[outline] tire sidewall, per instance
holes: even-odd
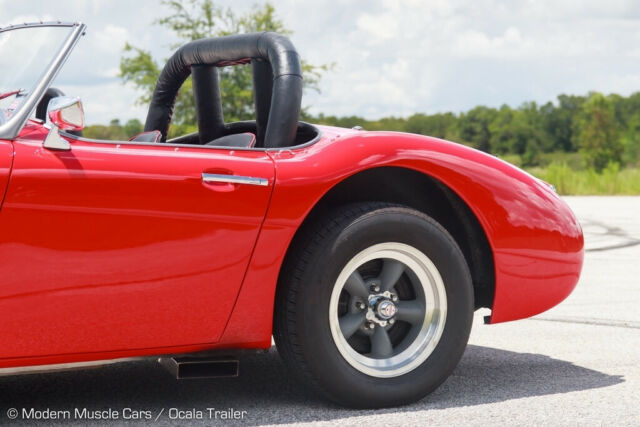
[[[355,406],[362,406],[363,399],[373,406],[400,404],[419,399],[435,389],[446,379],[457,364],[465,348],[471,325],[473,310],[473,294],[469,271],[462,254],[452,237],[440,226],[427,216],[406,208],[385,208],[364,214],[325,240],[311,266],[301,278],[306,283],[299,288],[299,301],[307,301],[303,309],[298,311],[299,337],[309,368],[321,387],[327,391],[329,396],[340,402],[350,402]],[[434,263],[444,282],[447,300],[447,312],[444,329],[438,344],[426,360],[412,371],[396,377],[380,378],[366,375],[349,364],[340,353],[335,344],[329,325],[329,304],[334,285],[344,266],[357,254],[369,247],[385,242],[393,242],[407,244],[421,251]]]

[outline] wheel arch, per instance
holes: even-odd
[[[475,308],[492,307],[495,288],[494,260],[491,248],[484,230],[479,221],[468,205],[450,188],[439,180],[416,170],[397,166],[381,166],[360,171],[347,177],[333,186],[316,202],[300,225],[289,245],[278,276],[282,275],[289,256],[296,246],[297,239],[310,227],[331,210],[348,203],[374,201],[402,204],[424,213],[440,223],[452,236],[462,251],[471,273],[474,289]]]

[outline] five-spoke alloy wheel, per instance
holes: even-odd
[[[421,252],[409,245],[393,242],[374,245],[357,254],[345,267],[339,276],[332,292],[329,309],[329,322],[333,338],[338,349],[347,362],[361,372],[376,377],[389,377],[401,375],[412,370],[426,359],[436,346],[444,328],[447,304],[444,284],[436,266]]]
[[[470,330],[473,310],[473,290],[469,270],[464,257],[452,236],[429,216],[407,207],[376,202],[367,202],[337,208],[326,217],[310,219],[296,237],[283,266],[277,291],[274,318],[274,336],[278,350],[287,364],[306,384],[337,403],[353,407],[381,407],[405,404],[421,398],[435,389],[450,375],[464,351]]]

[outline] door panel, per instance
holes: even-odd
[[[215,342],[219,339],[232,309],[269,202],[274,174],[273,163],[264,152],[220,150],[216,149],[96,143],[71,140],[72,151],[52,151],[42,148],[41,136],[14,142],[16,153],[12,177],[0,216],[0,347],[1,358],[172,346]],[[267,186],[202,182],[201,173],[210,172],[268,178]]]

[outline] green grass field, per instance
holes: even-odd
[[[565,162],[553,162],[546,166],[527,169],[529,173],[555,186],[558,193],[562,195],[640,195],[640,168],[628,168],[622,169],[616,164],[611,164],[600,173],[590,169],[577,170],[572,168]]]

